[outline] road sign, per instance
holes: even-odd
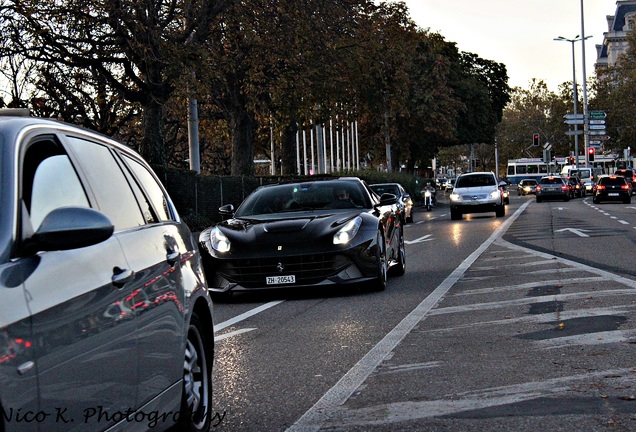
[[[592,135],[604,135],[606,134],[606,130],[591,130],[587,132],[589,133],[587,134]]]
[[[591,124],[589,126],[590,131],[591,130],[605,130],[606,128],[606,126],[605,125]]]
[[[571,131],[567,131],[564,133],[568,136],[581,135],[583,135],[584,131],[582,130],[569,130]]]
[[[568,120],[584,120],[584,114],[567,114],[563,116],[563,117]]]
[[[591,125],[603,125],[607,122],[605,120],[591,119],[589,121],[590,126]]]
[[[592,120],[600,120],[605,119],[607,115],[605,111],[600,111],[596,110],[594,111],[590,111],[588,115],[589,119]]]
[[[581,125],[585,124],[585,123],[584,119],[567,119],[564,123],[568,124],[569,125]]]
[[[600,140],[594,139],[596,140],[590,140],[589,143],[591,145],[601,145],[602,143],[602,141]]]

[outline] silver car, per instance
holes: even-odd
[[[39,430],[45,431],[164,430],[176,424],[179,430],[209,430],[213,397],[211,383],[214,343],[212,309],[197,244],[152,170],[135,152],[101,135],[63,123],[38,118],[0,115],[0,209],[0,423],[0,432]]]
[[[505,200],[501,189],[494,173],[490,172],[474,172],[460,175],[456,180],[455,186],[453,192],[449,195],[450,203],[451,220],[461,220],[463,214],[474,213],[495,212],[497,218],[505,216]]]

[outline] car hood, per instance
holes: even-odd
[[[334,234],[346,223],[360,214],[359,210],[353,211],[341,211],[324,213],[306,212],[297,212],[273,217],[274,215],[235,218],[222,222],[217,225],[233,244],[243,244],[254,246],[267,244],[300,243],[319,241],[326,238],[331,241]]]

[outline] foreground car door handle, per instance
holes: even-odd
[[[112,277],[112,282],[117,288],[121,288],[126,283],[132,279],[134,275],[134,271],[127,269],[122,269],[118,267],[113,268],[114,273]]]

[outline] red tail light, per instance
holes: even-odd
[[[541,186],[537,185],[535,190],[538,191],[539,191],[543,188]]]
[[[621,185],[621,189],[624,189],[627,190],[632,188],[628,185],[626,184],[622,186]]]
[[[605,188],[605,186],[603,185],[598,185],[596,186],[597,190],[604,190]]]

